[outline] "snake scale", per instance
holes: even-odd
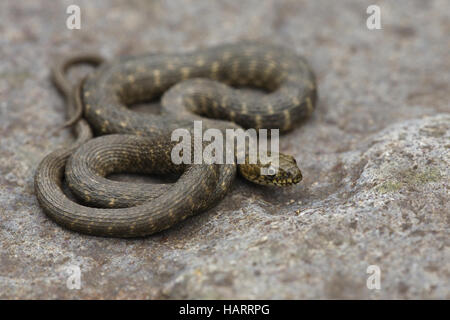
[[[281,132],[289,131],[312,112],[315,106],[317,94],[314,74],[305,59],[285,47],[258,43],[237,43],[224,45],[180,54],[152,54],[119,58],[110,62],[104,62],[96,56],[78,56],[70,58],[54,69],[55,82],[68,100],[68,106],[77,139],[71,147],[59,149],[46,156],[37,168],[35,176],[35,189],[38,201],[47,215],[63,226],[75,231],[99,236],[128,237],[146,236],[168,228],[190,216],[211,207],[228,192],[236,173],[236,164],[206,164],[174,165],[171,160],[171,150],[175,143],[170,138],[171,131],[180,128],[192,130],[193,120],[201,120],[205,128],[279,128]],[[295,184],[301,180],[301,174],[293,157],[281,154],[277,175],[259,175],[261,164],[238,164],[240,174],[255,183],[281,186]],[[106,177],[113,172],[133,172],[179,175],[178,180],[172,184],[143,184],[113,181]],[[72,91],[63,74],[71,66],[79,63],[89,63],[100,66]],[[161,98],[161,112],[157,114],[142,114],[129,109],[132,104]],[[256,87],[266,91],[264,95],[245,94],[235,87]],[[72,193],[80,200],[81,205],[69,198],[63,191],[64,176]],[[93,133],[101,136],[93,139]],[[84,117],[77,119],[82,112]]]

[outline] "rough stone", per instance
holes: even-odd
[[[374,1],[305,1],[287,0],[211,1],[207,0],[131,1],[19,1],[0,1],[0,232],[0,298],[170,298],[260,298],[264,299],[333,298],[441,298],[450,299],[449,201],[450,95],[449,4],[447,0],[423,1],[380,1],[382,29],[370,31],[366,27],[366,8]],[[295,156],[304,172],[304,181],[294,188],[279,190],[257,187],[240,180],[235,182],[232,192],[216,207],[169,230],[148,238],[127,240],[90,237],[65,230],[47,218],[37,204],[33,187],[33,174],[41,158],[59,146],[71,143],[70,132],[54,132],[64,120],[64,103],[49,80],[49,69],[55,58],[74,51],[95,51],[109,58],[123,54],[154,52],[183,51],[225,42],[254,38],[288,44],[307,57],[317,74],[320,98],[315,115],[297,129],[282,138],[280,149]],[[68,30],[65,25],[67,5],[80,5],[82,17],[81,30]],[[66,285],[68,266],[81,267],[81,290],[69,290]],[[381,289],[370,291],[366,285],[369,265],[379,266],[381,273]]]

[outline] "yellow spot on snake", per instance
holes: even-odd
[[[227,51],[226,50],[223,54],[223,59],[224,61],[228,60],[231,56],[231,52]]]
[[[270,61],[267,65],[266,69],[264,71],[264,76],[267,77],[270,75],[273,70],[274,68],[275,70],[276,64],[272,61]]]
[[[300,101],[299,101],[298,97],[293,97],[292,100],[292,102],[294,106],[298,106],[300,105]]]
[[[153,71],[154,82],[155,86],[159,87],[160,85],[160,70],[156,69],[154,70]]]
[[[214,62],[211,67],[212,78],[215,78],[217,75],[218,69],[219,71],[220,63],[218,62]]]
[[[248,110],[247,104],[246,102],[242,102],[241,107],[241,113],[243,114],[247,114]]]
[[[256,116],[255,114],[255,123],[256,123],[255,127],[259,129],[260,128],[262,127],[262,119],[261,115],[257,114]]]
[[[225,108],[227,107],[228,97],[226,96],[224,96],[221,101],[221,106]]]
[[[128,75],[128,77],[127,78],[130,83],[134,83],[135,81],[135,77],[132,75]]]
[[[205,63],[205,61],[203,57],[199,57],[196,61],[196,65],[200,67],[202,67]]]
[[[274,114],[274,110],[272,104],[268,104],[267,109],[268,114]]]
[[[284,128],[286,130],[290,128],[291,126],[291,116],[289,110],[284,110],[285,123]]]
[[[115,202],[115,200],[116,199],[112,198],[109,203],[110,206],[113,206]]]
[[[191,70],[191,69],[187,67],[182,67],[184,68],[181,68],[182,79],[184,80],[188,78],[189,78],[189,77]]]

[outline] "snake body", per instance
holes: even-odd
[[[46,213],[57,222],[72,230],[95,235],[125,237],[145,236],[168,228],[189,216],[212,206],[228,192],[236,172],[236,164],[208,164],[174,165],[170,160],[170,153],[174,144],[170,139],[171,131],[181,128],[192,130],[193,120],[202,120],[204,128],[279,128],[282,132],[289,131],[313,111],[316,99],[316,88],[314,75],[304,58],[283,47],[251,43],[226,45],[180,54],[156,54],[122,58],[103,64],[80,85],[75,96],[79,101],[69,103],[70,116],[76,116],[77,106],[83,105],[84,117],[76,123],[77,140],[72,147],[55,151],[43,159],[36,172],[35,187],[37,198]],[[278,175],[260,177],[258,165],[243,164],[238,167],[242,175],[261,184],[286,185],[297,183],[302,177],[292,157],[281,155]],[[122,171],[181,175],[172,185],[147,185],[118,182],[106,179],[108,174]],[[136,113],[126,106],[155,99],[162,95],[162,112],[156,115]],[[255,86],[268,92],[263,96],[246,95],[233,87]],[[84,204],[78,204],[67,197],[62,190],[64,171],[69,187]],[[109,134],[88,141],[92,135],[90,125],[98,135]],[[67,85],[60,85],[62,91],[69,96]],[[86,61],[96,63],[94,58]],[[77,63],[76,59],[67,63]],[[206,120],[204,116],[215,118]]]

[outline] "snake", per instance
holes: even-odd
[[[293,156],[280,153],[278,167],[274,174],[261,175],[261,168],[271,165],[258,161],[250,164],[247,156],[243,163],[218,164],[214,163],[175,164],[171,159],[171,151],[177,143],[170,138],[173,131],[180,128],[192,130],[193,120],[201,120],[205,129],[216,128],[221,130],[245,128],[264,129],[279,129],[282,133],[290,131],[313,112],[317,98],[315,75],[305,58],[287,47],[264,43],[234,43],[179,53],[157,53],[120,57],[108,62],[96,55],[74,55],[53,67],[53,81],[67,99],[70,120],[66,124],[74,127],[76,141],[69,147],[60,148],[45,156],[36,170],[34,182],[37,200],[47,215],[63,227],[85,234],[110,237],[138,237],[147,236],[169,228],[191,216],[212,207],[229,192],[237,171],[246,179],[258,184],[273,186],[288,186],[298,183],[303,177]],[[171,184],[148,184],[113,181],[107,177],[115,172],[134,172],[177,176],[176,182]],[[98,67],[72,89],[64,75],[70,67],[79,63],[87,63]],[[130,109],[130,105],[161,99],[161,111],[156,114],[143,114]],[[254,95],[243,92],[242,87],[262,89],[263,94]],[[64,180],[72,193],[80,202],[75,201],[64,192]]]

